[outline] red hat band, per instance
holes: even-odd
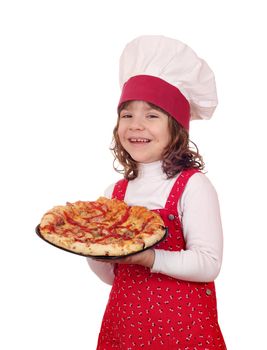
[[[149,102],[159,107],[163,110],[169,114],[181,124],[185,128],[189,130],[190,111],[190,107],[189,103],[182,93],[180,92],[178,88],[159,78],[154,76],[144,75],[138,75],[130,78],[123,86],[121,95],[118,107],[123,103],[129,101],[136,100],[140,100],[144,101]]]

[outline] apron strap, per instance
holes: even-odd
[[[181,196],[188,181],[191,176],[200,171],[197,169],[194,168],[190,169],[186,169],[182,171],[176,180],[168,197],[164,208],[172,211],[176,211],[177,209],[177,204]],[[125,195],[128,184],[128,180],[126,179],[121,179],[115,184],[112,195],[112,198],[115,198],[119,200],[124,200]]]
[[[124,200],[125,195],[128,183],[128,180],[124,179],[120,179],[115,185],[113,190],[112,197],[113,198],[120,200]]]
[[[186,169],[182,171],[176,180],[168,197],[165,205],[165,209],[176,212],[177,210],[177,205],[180,198],[189,179],[192,175],[200,171],[199,170],[194,168],[190,169]]]

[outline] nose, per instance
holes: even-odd
[[[141,118],[136,118],[132,117],[129,126],[130,131],[131,130],[143,130],[144,128],[144,124]]]

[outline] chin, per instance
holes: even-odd
[[[143,153],[142,155],[142,152],[138,152],[138,154],[136,154],[133,152],[130,153],[128,152],[130,154],[131,158],[135,160],[138,163],[150,163],[154,162],[158,160],[160,160],[160,158],[158,157],[152,157],[148,155],[147,156]]]
[[[136,157],[130,156],[138,163],[145,163],[143,164],[155,162],[155,161],[159,159],[150,159],[142,157]]]

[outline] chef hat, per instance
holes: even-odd
[[[134,100],[142,100],[156,105],[168,113],[173,117],[188,130],[189,128],[189,120],[198,119],[208,119],[212,116],[217,104],[217,95],[214,74],[205,61],[198,57],[192,49],[180,41],[162,36],[151,35],[139,37],[127,44],[122,53],[120,60],[119,75],[122,91],[119,103],[119,107],[124,102]]]

